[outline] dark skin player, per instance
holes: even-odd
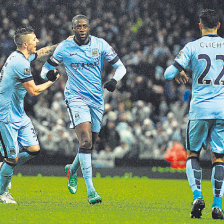
[[[80,124],[75,127],[75,131],[77,135],[79,141],[80,147],[88,149],[91,149],[95,143],[97,138],[99,134],[91,131],[91,123],[89,122],[85,122]],[[73,24],[74,38],[75,42],[79,45],[85,45],[89,43],[89,24],[88,20],[84,19],[77,19],[79,20],[75,20]]]

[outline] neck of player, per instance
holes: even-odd
[[[88,35],[88,39],[87,37],[84,41],[78,40],[79,39],[75,36],[74,35],[74,40],[79,46],[88,44],[89,42],[89,37]]]
[[[25,49],[21,49],[17,48],[17,51],[21,52],[25,57],[27,60],[30,56],[30,53]]]
[[[202,29],[202,36],[206,35],[211,34],[217,35],[217,29]]]

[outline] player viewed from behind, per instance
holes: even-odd
[[[45,64],[40,75],[45,78],[47,72],[55,68],[59,64],[63,62],[68,76],[68,80],[65,89],[65,99],[71,120],[71,128],[75,128],[76,133],[79,141],[79,150],[72,164],[65,167],[65,170],[68,177],[68,188],[71,193],[75,194],[77,190],[77,177],[76,172],[80,165],[84,177],[87,189],[88,200],[90,204],[100,203],[103,199],[97,194],[92,181],[92,176],[91,153],[101,127],[101,123],[104,110],[104,104],[102,86],[101,82],[103,63],[106,59],[116,70],[113,78],[104,85],[104,88],[112,92],[115,90],[117,82],[122,79],[126,72],[126,70],[123,64],[111,46],[104,40],[91,35],[89,35],[89,21],[87,17],[83,15],[78,15],[73,18],[72,23],[74,34],[74,39],[63,41],[56,49],[53,55]]]
[[[16,204],[16,202],[8,192],[8,185],[11,180],[15,166],[21,165],[37,155],[40,149],[35,130],[30,119],[26,114],[24,110],[24,98],[27,92],[33,96],[38,95],[53,84],[53,80],[40,85],[35,85],[31,72],[30,65],[31,61],[37,59],[41,60],[45,57],[51,55],[56,46],[46,47],[36,51],[36,46],[39,41],[34,33],[34,30],[30,27],[18,29],[15,33],[14,40],[17,47],[17,50],[10,54],[1,71],[0,76],[0,142],[1,154],[5,158],[0,170],[0,202],[5,203],[12,203]],[[57,72],[53,71],[55,79],[56,80],[59,76]]]
[[[187,157],[186,170],[188,180],[193,193],[193,204],[191,214],[191,218],[200,218],[202,214],[202,210],[205,206],[202,193],[201,186],[202,172],[200,168],[199,161],[200,150],[210,145],[212,153],[212,163],[213,165],[211,178],[214,197],[212,207],[212,217],[215,219],[223,219],[222,204],[222,200],[224,188],[223,182],[224,174],[224,76],[224,39],[217,35],[217,31],[220,26],[219,20],[217,14],[214,10],[206,9],[201,12],[199,26],[202,33],[202,37],[196,41],[188,43],[180,52],[176,58],[173,65],[169,66],[166,70],[164,75],[166,79],[171,79],[175,78],[179,83],[185,83],[189,80],[184,71],[188,66],[192,71],[192,98],[190,104],[189,117],[189,121],[186,134]]]

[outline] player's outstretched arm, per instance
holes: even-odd
[[[40,62],[44,62],[51,56],[58,45],[59,44],[55,44],[55,45],[45,47],[38,50],[37,51],[37,57],[36,61],[37,60]]]
[[[23,85],[27,91],[31,96],[36,96],[38,95],[48,88],[60,77],[59,73],[55,70],[54,70],[50,72],[54,72],[54,77],[55,77],[54,81],[49,81],[45,83],[38,85],[35,84],[33,80],[28,81],[23,83]]]
[[[52,55],[56,48],[59,44],[55,44],[55,45],[45,47],[38,50],[37,51],[37,56],[36,60],[38,60],[40,62],[44,62]],[[68,37],[67,40],[75,38],[74,37],[74,35],[72,35]]]
[[[104,89],[105,87],[108,91],[113,92],[115,90],[117,82],[121,80],[126,73],[126,69],[122,62],[120,61],[122,60],[118,60],[114,65],[113,63],[113,66],[116,70],[114,75],[112,79],[108,81],[104,84]]]

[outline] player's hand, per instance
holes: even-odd
[[[60,75],[56,69],[48,71],[48,74],[47,72],[46,76],[49,81],[55,82],[60,76]]]
[[[188,82],[189,78],[185,72],[183,71],[182,71],[175,77],[175,81],[179,84],[186,84]]]
[[[112,79],[108,81],[104,84],[104,89],[105,87],[108,91],[113,92],[115,90],[117,82],[116,80],[112,78]]]

